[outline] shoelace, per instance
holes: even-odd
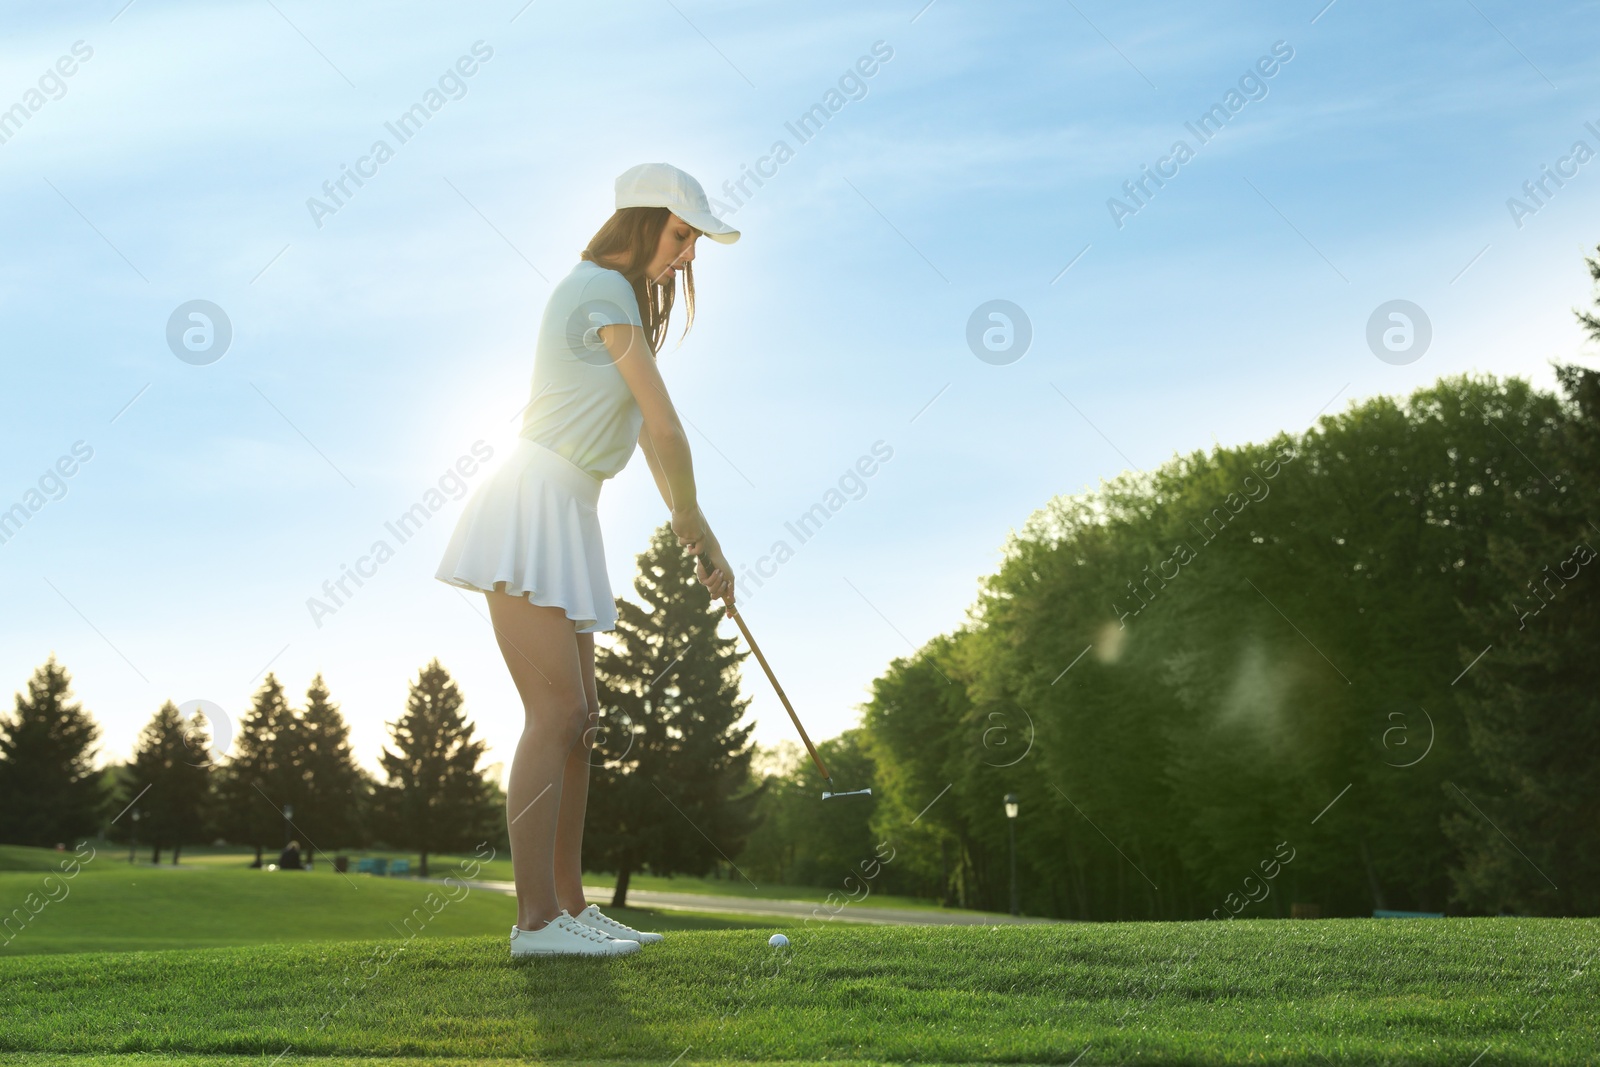
[[[570,916],[561,916],[555,921],[561,924],[562,928],[579,934],[593,941],[604,941],[609,940],[608,935],[587,926]]]
[[[636,934],[639,932],[632,928],[610,917],[596,911],[593,917],[601,923],[620,932],[619,936],[630,934]]]

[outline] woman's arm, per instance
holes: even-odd
[[[714,597],[733,601],[732,571],[698,506],[689,442],[641,328],[630,324],[614,324],[601,327],[598,333],[644,416],[639,441],[661,495],[671,511],[671,525],[680,542],[692,556],[706,551],[715,567],[708,576],[697,565],[697,574]]]
[[[663,479],[668,484],[662,495],[673,514],[697,512],[697,498],[688,439],[666,389],[641,328],[628,324],[612,324],[600,327],[599,334],[644,416],[640,440],[644,446],[654,474],[659,469],[658,486]]]
[[[655,450],[647,427],[641,426],[638,442],[640,449],[644,454],[653,479],[664,502],[671,508],[672,495],[669,483]]]

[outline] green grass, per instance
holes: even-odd
[[[0,957],[75,952],[145,950],[359,939],[404,938],[414,929],[420,938],[507,934],[517,915],[510,895],[419,881],[354,875],[207,868],[128,866],[125,852],[114,858],[103,851],[71,878],[50,879],[44,870],[0,872],[0,920],[11,919],[0,932]],[[770,921],[681,912],[616,909],[608,912],[638,928],[653,930],[723,929],[733,927],[770,927]]]
[[[0,1053],[73,1054],[80,1065],[125,1052],[204,1056],[207,1064],[317,1057],[342,1064],[373,1056],[392,1066],[430,1058],[528,1058],[573,1062],[608,1062],[693,1063],[987,1062],[1117,1063],[1418,1064],[1566,1064],[1593,1063],[1600,1043],[1595,976],[1582,966],[1600,937],[1600,920],[1482,919],[1431,921],[1353,920],[1105,924],[1038,927],[789,927],[791,947],[773,951],[758,931],[681,932],[629,959],[508,960],[503,937],[444,937],[156,952],[0,958]]]
[[[834,906],[850,898],[842,883],[830,888],[776,884],[753,885],[739,877],[721,879],[680,876],[663,877],[635,873],[630,880],[630,889],[764,899],[796,900],[824,904],[830,892],[836,893]],[[178,868],[247,869],[254,858],[254,851],[234,846],[185,846]],[[0,871],[54,869],[58,858],[72,854],[22,846],[0,845]],[[935,911],[947,910],[935,900],[875,893],[851,903],[851,907],[886,907]],[[353,876],[358,859],[370,856],[410,860],[412,876],[419,874],[419,855],[391,850],[346,850]],[[430,856],[431,877],[460,876],[458,863],[475,859],[470,853]],[[503,856],[479,864],[477,879],[509,882],[514,880],[509,856]],[[584,875],[584,885],[609,890],[615,887],[615,875],[592,871]],[[101,850],[97,863],[110,857],[126,867],[127,847],[95,846]],[[311,875],[334,874],[330,864],[318,860]],[[149,850],[143,846],[136,852],[139,864],[148,868]],[[163,854],[162,869],[170,868],[170,854]],[[265,854],[263,862],[276,862],[276,853]]]
[[[61,852],[39,847],[0,844],[0,872],[9,871],[56,871],[63,861],[71,859],[75,854],[71,851]]]
[[[741,879],[717,879],[680,876],[664,877],[635,874],[630,877],[630,890],[661,891],[759,899],[795,900],[813,903],[824,903],[830,892],[835,893],[834,906],[846,901],[850,895],[842,884],[831,888],[774,884],[753,885]],[[886,907],[935,911],[946,910],[938,902],[924,898],[890,895],[873,892],[859,901],[851,903],[850,907]],[[612,874],[585,875],[585,886],[613,888],[616,880]],[[858,876],[852,884],[858,891],[862,881]],[[510,877],[508,863],[506,878]]]

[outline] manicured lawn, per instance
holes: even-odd
[[[769,949],[763,931],[685,932],[621,960],[550,959],[510,962],[500,937],[444,937],[160,952],[0,957],[0,1051],[19,1053],[177,1053],[205,1055],[207,1063],[291,1064],[297,1056],[342,1063],[367,1055],[394,1066],[423,1058],[530,1058],[574,1062],[712,1063],[993,1062],[1220,1064],[1574,1064],[1595,1062],[1600,1036],[1596,975],[1585,965],[1600,938],[1600,920],[1482,919],[1432,921],[1325,920],[986,927],[790,927],[788,950]]]
[[[114,856],[103,851],[69,879],[38,870],[0,872],[0,957],[36,954],[183,948],[360,939],[405,939],[415,930],[418,939],[486,934],[504,939],[516,917],[514,900],[505,894],[426,882],[370,876],[195,867],[128,866],[125,852]],[[770,922],[688,913],[619,909],[608,912],[642,930],[722,929],[747,926],[770,927]]]
[[[631,889],[653,889],[662,893],[703,893],[719,896],[756,897],[765,901],[808,901],[821,905],[830,893],[838,893],[834,903],[848,899],[841,872],[837,887],[752,884],[742,878],[693,878],[683,875],[667,878],[637,873],[628,881]],[[185,848],[181,858],[181,866],[222,869],[250,867],[256,853],[236,846]],[[939,910],[939,902],[912,896],[887,896],[881,893],[872,893],[858,901],[851,902],[851,907],[904,907]],[[418,873],[418,855],[378,849],[353,849],[347,852],[351,870],[362,856],[381,856],[391,862],[401,858],[411,862],[411,873]],[[479,865],[478,878],[488,881],[511,881],[510,857],[503,855]],[[430,874],[442,878],[472,856],[429,856]],[[584,885],[610,889],[616,887],[616,874],[591,872],[584,876]],[[0,846],[0,870],[15,870],[6,863],[6,850],[12,846]],[[313,873],[332,872],[320,858]],[[149,860],[149,849],[140,848],[139,861]],[[278,861],[275,853],[263,858],[268,862]],[[41,849],[20,849],[32,854]],[[603,906],[610,896],[597,902]],[[119,855],[127,859],[125,848]]]
[[[635,874],[630,878],[630,889],[717,895],[721,896],[792,900],[823,903],[831,892],[836,894],[833,906],[853,897],[841,883],[829,888],[772,884],[754,885],[739,878],[729,879],[698,878],[683,876],[663,877]],[[937,901],[909,896],[897,896],[871,892],[867,896],[851,903],[849,907],[886,907],[920,909],[932,911],[944,910]],[[615,888],[615,877],[610,874],[585,875],[585,886]],[[857,878],[851,884],[855,893],[859,893],[864,880]],[[506,878],[510,877],[508,863]],[[484,866],[487,871],[493,864]]]

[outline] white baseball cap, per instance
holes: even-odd
[[[667,207],[674,214],[715,241],[726,244],[735,243],[741,232],[724,224],[711,212],[706,194],[698,181],[687,173],[663,162],[639,164],[627,170],[616,179],[616,210],[631,207]]]

